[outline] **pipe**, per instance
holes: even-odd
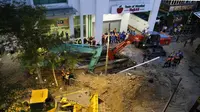
[[[131,69],[134,69],[135,68],[143,65],[156,60],[160,58],[161,57],[157,57],[155,58],[140,64],[134,66],[126,69],[119,72],[117,73],[122,73],[127,71]]]
[[[183,78],[180,78],[176,87],[174,90],[173,94],[171,95],[169,99],[164,108],[162,112],[164,112],[168,109],[167,108],[169,105],[171,101],[177,90],[180,83],[182,79]]]

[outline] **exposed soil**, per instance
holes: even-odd
[[[106,112],[145,112],[160,111],[160,107],[164,107],[164,103],[165,103],[170,94],[171,89],[170,82],[167,81],[161,85],[160,82],[162,79],[156,79],[153,77],[147,77],[148,75],[144,73],[141,73],[140,76],[133,75],[129,74],[130,75],[124,74],[110,74],[107,76],[96,76],[79,74],[77,77],[76,82],[74,86],[81,88],[79,89],[83,89],[90,90],[92,94],[93,93],[97,92],[99,95],[100,99],[101,99],[105,102],[106,106]],[[153,82],[151,81],[148,80],[153,80]]]

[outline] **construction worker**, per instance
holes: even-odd
[[[177,64],[179,64],[182,59],[183,59],[183,51],[182,53],[180,49],[178,53],[179,59]]]
[[[64,68],[60,71],[62,72],[61,76],[62,74],[62,79],[64,82],[65,78],[65,72]]]
[[[179,54],[177,52],[173,59],[172,62],[173,60],[172,66],[175,67],[176,67],[176,66],[180,60]]]
[[[184,46],[185,48],[188,42],[187,39],[184,44]]]
[[[69,85],[71,85],[74,78],[74,75],[71,71],[69,74],[69,78],[68,76],[69,80]]]
[[[174,51],[169,55],[172,57],[176,56],[175,55],[175,51]]]
[[[65,85],[69,85],[69,74],[71,73],[67,72],[66,72],[64,77],[65,81]]]
[[[165,63],[164,64],[163,68],[168,67],[172,66],[171,65],[172,60],[172,56],[168,56],[168,57]]]
[[[200,51],[200,43],[195,50],[195,52],[197,55]]]

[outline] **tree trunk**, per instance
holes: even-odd
[[[44,82],[43,81],[41,74],[41,71],[39,67],[37,67],[36,70],[36,72],[38,76],[39,82],[40,84]]]
[[[56,85],[58,88],[58,84],[55,73],[54,64],[52,64],[52,71]]]

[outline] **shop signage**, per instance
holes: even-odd
[[[163,2],[160,6],[160,10],[167,12],[169,11],[170,6],[167,4],[163,4]]]
[[[192,10],[193,9],[193,5],[188,5],[184,6],[171,6],[169,10],[170,12],[175,11],[179,11],[188,10]]]
[[[112,9],[111,13],[117,14],[116,13],[118,14],[127,13],[142,12],[149,11],[150,9],[146,6],[148,5],[142,4],[139,4],[135,5],[125,5],[113,6]]]
[[[64,21],[63,20],[59,20],[58,19],[57,24],[64,24]]]
[[[60,19],[62,20],[57,20],[56,22],[58,27],[59,26],[68,26],[69,24],[67,19]]]

